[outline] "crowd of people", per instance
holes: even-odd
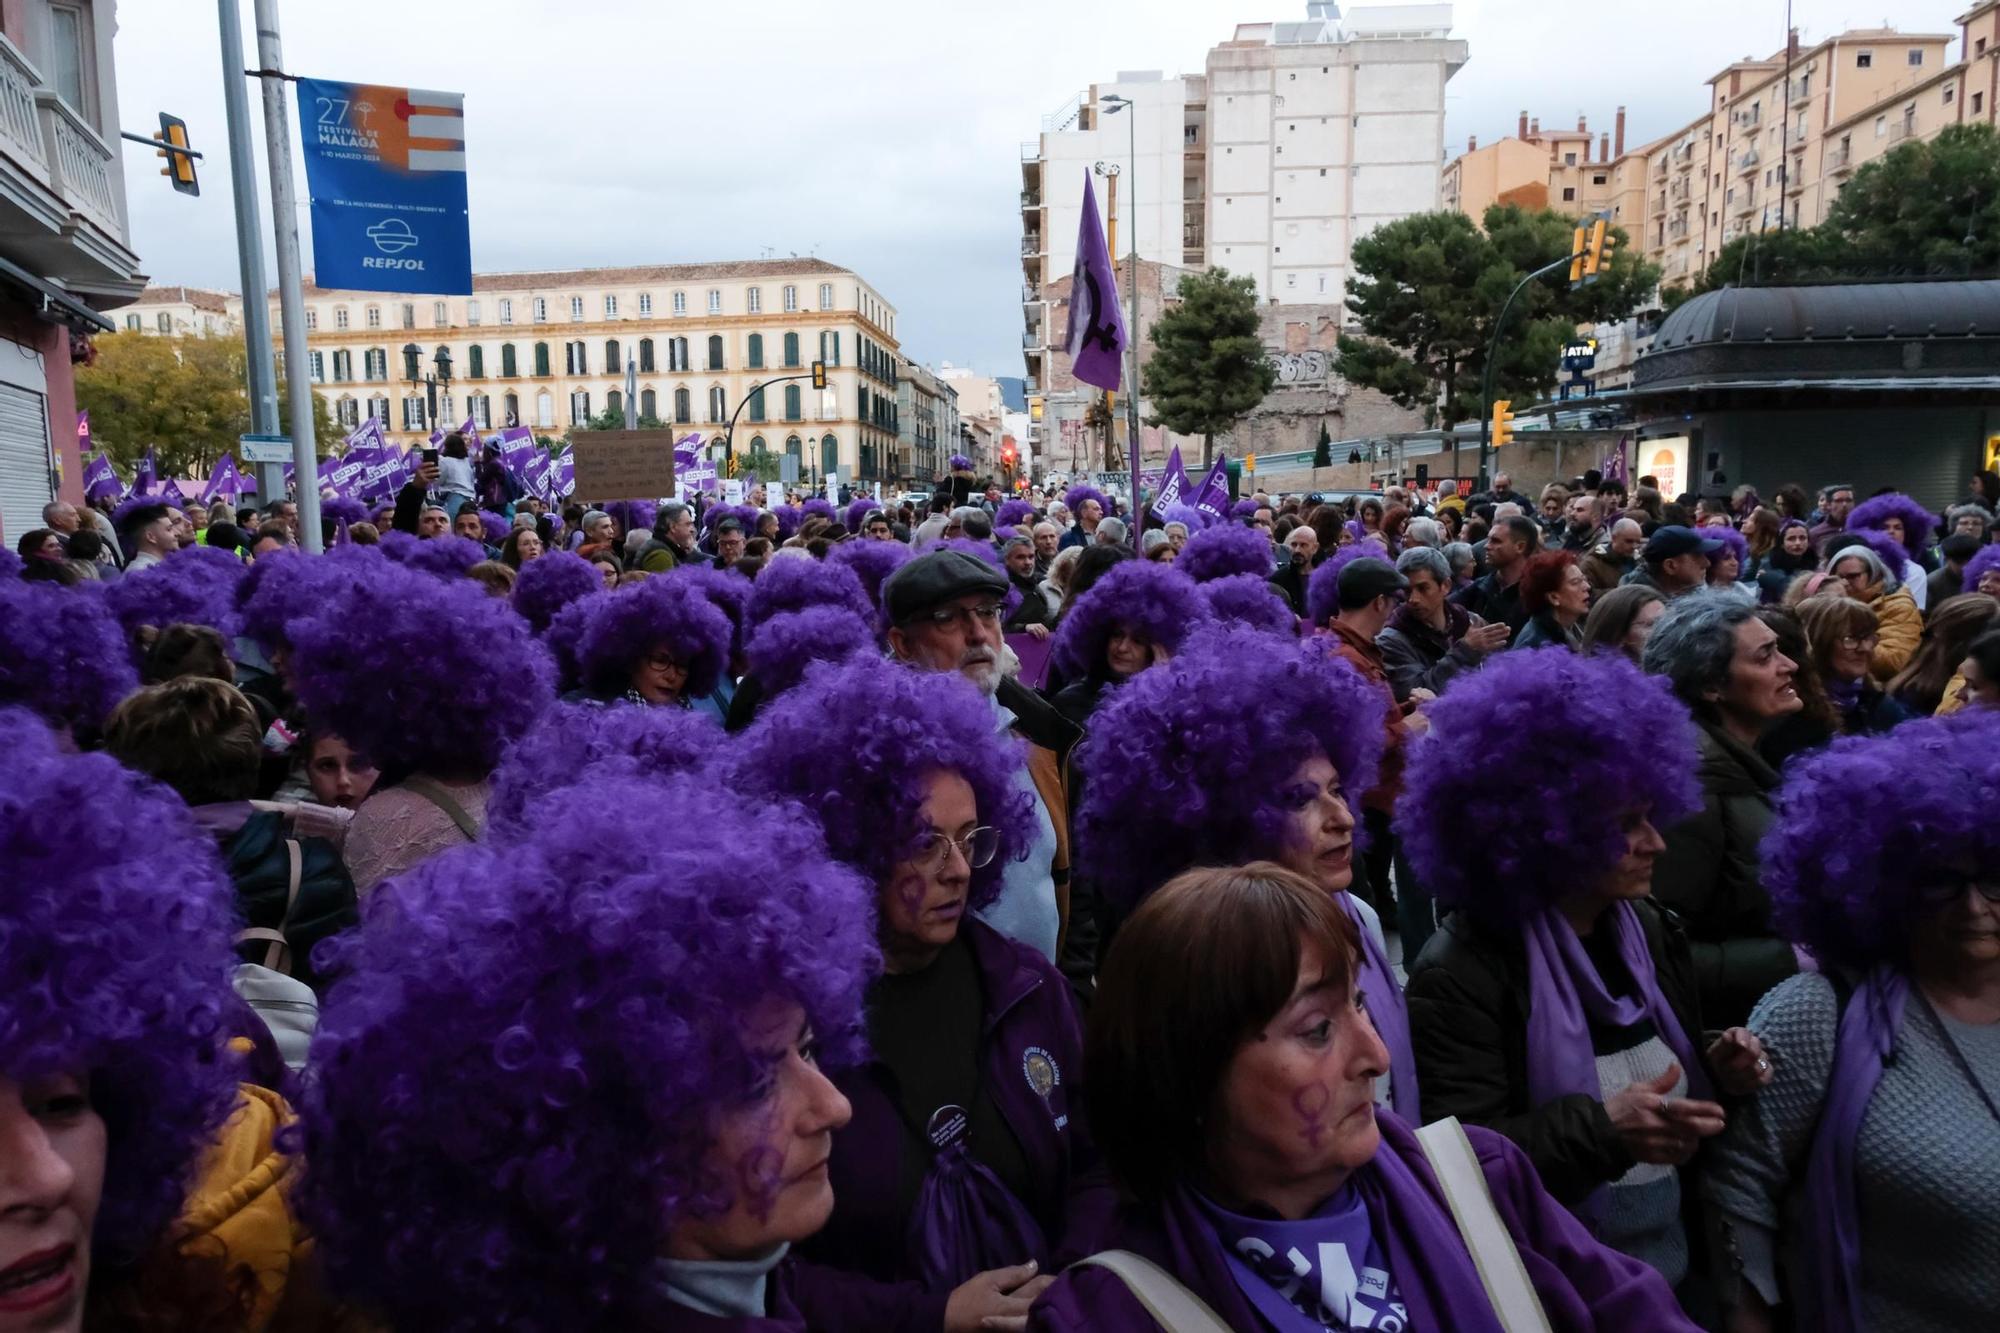
[[[1248,494],[1226,512],[1126,505],[1086,484],[1009,494],[952,477],[927,504],[786,497],[551,506],[485,493],[451,447],[380,508],[326,500],[324,555],[300,549],[297,507],[183,509],[146,495],[83,510],[58,502],[0,565],[0,1330],[1044,1330],[1910,1330],[1982,1327],[2000,1285],[2000,819],[2000,476],[1939,516],[1903,493],[1714,487],[1677,498],[1591,474],[1523,495],[1510,479],[1357,497]]]

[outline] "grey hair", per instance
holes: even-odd
[[[1407,577],[1419,571],[1428,573],[1441,585],[1449,589],[1453,577],[1451,564],[1442,551],[1430,546],[1413,546],[1404,550],[1396,560],[1396,570]]]
[[[964,506],[952,511],[952,518],[959,522],[965,535],[971,538],[983,540],[992,538],[993,532],[991,515],[985,509],[974,506]]]
[[[1990,529],[1994,522],[1995,515],[1984,506],[1974,502],[1967,502],[1949,507],[1946,513],[1946,526],[1955,528],[1958,519],[1969,516],[1978,518],[1984,527]]]
[[[1162,529],[1170,538],[1176,528],[1181,534],[1184,538],[1190,534],[1186,522],[1176,520],[1167,522]]]
[[[1438,547],[1442,542],[1443,533],[1440,525],[1433,519],[1420,517],[1409,520],[1404,531],[1404,541],[1407,546]]]
[[[657,512],[653,531],[663,539],[682,515],[693,513],[691,507],[681,502],[670,502],[660,506]],[[593,511],[584,516],[582,523],[586,525],[601,511]]]
[[[1895,591],[1901,586],[1901,580],[1896,574],[1890,571],[1877,553],[1866,545],[1858,542],[1828,552],[1826,568],[1830,575],[1840,561],[1850,558],[1861,559],[1870,572],[1872,579],[1880,583],[1885,595]]]
[[[1003,551],[1010,551],[1018,545],[1032,549],[1033,543],[1030,538],[1016,534],[1008,538],[1003,545]]]
[[[1735,651],[1736,629],[1756,617],[1756,604],[1720,589],[1705,587],[1671,600],[1646,641],[1641,662],[1646,673],[1667,677],[1676,695],[1698,714],[1709,715],[1714,709],[1708,694],[1726,690]]]
[[[607,512],[600,509],[589,509],[579,521],[579,529],[586,529],[599,520],[607,519],[611,516]],[[441,507],[426,505],[426,508]],[[660,512],[664,515],[665,509]]]
[[[1171,543],[1171,537],[1162,529],[1153,529],[1145,532],[1142,537],[1142,543],[1143,553],[1149,555],[1154,551]]]
[[[1127,532],[1127,527],[1123,520],[1111,517],[1100,520],[1096,536],[1097,544],[1122,544]]]
[[[1504,501],[1496,505],[1492,521],[1496,524],[1506,517],[1525,516],[1525,510],[1522,505],[1514,501]]]
[[[1612,523],[1610,531],[1613,536],[1617,535],[1624,529],[1628,527],[1638,532],[1643,536],[1643,527],[1638,521],[1628,517],[1621,517]]]
[[[1461,541],[1446,544],[1442,549],[1442,553],[1450,565],[1454,573],[1461,563],[1476,567],[1477,558],[1471,544]]]

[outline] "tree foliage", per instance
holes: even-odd
[[[572,433],[579,431],[621,431],[626,429],[624,409],[622,404],[615,408],[608,406],[582,424],[572,428]],[[656,416],[642,412],[638,415],[636,429],[645,430],[657,430],[667,428]]]
[[[1338,370],[1350,382],[1379,390],[1403,406],[1423,411],[1429,425],[1475,418],[1481,414],[1480,387],[1496,320],[1510,292],[1527,274],[1572,252],[1574,221],[1551,210],[1529,210],[1508,203],[1487,209],[1482,228],[1458,211],[1425,212],[1384,225],[1355,242],[1347,308],[1363,332],[1340,337]],[[1616,242],[1608,268],[1595,283],[1571,290],[1566,269],[1559,269],[1527,287],[1516,301],[1494,362],[1494,396],[1525,400],[1546,394],[1557,381],[1561,348],[1579,325],[1623,318],[1641,304],[1657,283],[1660,270],[1633,251],[1622,228],[1609,228]]]
[[[241,341],[226,337],[156,336],[131,330],[94,337],[95,363],[78,369],[76,388],[78,408],[89,412],[93,439],[127,474],[149,446],[157,446],[162,477],[208,474],[224,453],[234,453],[238,437],[251,431],[245,348]],[[321,454],[342,437],[322,397],[314,393],[314,431]],[[282,378],[279,383],[281,429],[289,429],[289,394]]]
[[[1223,432],[1264,399],[1275,383],[1275,371],[1266,359],[1259,329],[1255,284],[1249,277],[1233,277],[1220,268],[1186,275],[1180,281],[1179,303],[1157,319],[1150,334],[1155,349],[1144,365],[1144,388],[1153,405],[1149,423],[1186,435],[1201,435],[1204,440],[1204,464],[1213,461],[1213,435]]]
[[[2000,271],[2000,134],[1984,122],[1948,126],[1929,141],[1909,141],[1859,168],[1835,198],[1824,221],[1816,227],[1755,232],[1727,242],[1694,284],[1662,293],[1669,309],[1696,294],[1725,287],[1844,281],[1866,278],[1991,275]]]
[[[1332,466],[1331,453],[1331,437],[1327,423],[1322,422],[1312,464],[1315,469]]]

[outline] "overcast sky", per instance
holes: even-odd
[[[901,346],[913,358],[1020,376],[1018,143],[1038,136],[1040,117],[1121,70],[1202,71],[1206,52],[1242,22],[1305,17],[1305,0],[1015,0],[976,6],[953,0],[697,5],[685,0],[292,0],[281,7],[286,65],[293,74],[465,92],[473,265],[483,271],[814,254],[862,273],[899,309]],[[1705,104],[1704,80],[1730,61],[1783,47],[1783,0],[1700,0],[1601,8],[1536,0],[1459,0],[1454,17],[1471,59],[1448,86],[1447,150],[1511,133],[1522,107],[1548,124],[1610,129],[1616,105],[1628,106],[1628,145],[1659,136],[1695,117]],[[205,158],[200,199],[173,193],[146,148],[125,145],[134,245],[155,281],[238,288],[215,12],[204,0],[122,0],[116,51],[123,126],[150,134],[162,109],[183,116]],[[1969,0],[1795,0],[1794,17],[1806,41],[1892,19],[1901,30],[1949,33]],[[260,182],[264,160],[258,93],[250,91]],[[251,0],[243,0],[247,59],[256,62]],[[299,167],[300,231],[309,233]],[[259,201],[268,234],[269,194]]]

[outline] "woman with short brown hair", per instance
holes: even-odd
[[[1910,718],[1910,712],[1869,679],[1870,660],[1880,639],[1877,613],[1866,604],[1849,597],[1823,594],[1800,601],[1795,611],[1806,635],[1808,658],[1800,664],[1800,675],[1816,678],[1819,689],[1798,691],[1807,706],[1778,722],[1758,743],[1759,753],[1774,767],[1781,767],[1796,754],[1821,748],[1835,736],[1880,733]]]

